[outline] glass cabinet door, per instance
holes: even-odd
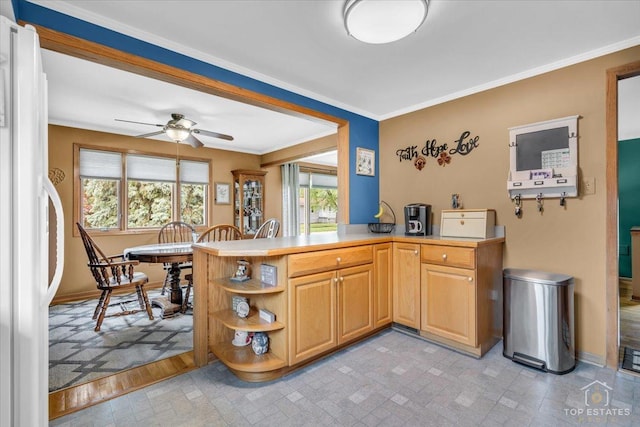
[[[234,176],[234,198],[235,224],[241,231],[244,238],[252,238],[260,226],[264,221],[264,176],[267,172],[261,171],[236,170],[232,172]]]

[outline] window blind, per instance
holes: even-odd
[[[198,184],[209,184],[209,162],[182,160],[180,162],[180,179],[181,183]]]
[[[110,152],[86,149],[80,149],[80,156],[79,160],[80,166],[80,176],[83,178],[96,178],[121,179],[122,175],[122,171],[121,154],[116,152]]]
[[[129,154],[127,157],[127,179],[132,180],[149,181],[176,182],[176,163],[174,159]]]
[[[324,188],[333,189],[337,188],[337,176],[333,175],[322,174],[314,173],[300,173],[299,178],[299,183],[300,187],[320,188]]]

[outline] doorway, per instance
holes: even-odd
[[[606,120],[606,183],[607,190],[606,201],[606,293],[607,305],[607,329],[606,352],[607,366],[615,369],[619,368],[620,334],[620,298],[618,252],[619,239],[618,222],[618,176],[619,172],[618,167],[618,83],[622,80],[640,75],[640,60],[623,66],[614,68],[607,71],[607,86],[606,95],[607,99]]]
[[[640,112],[640,75],[623,79],[618,81],[618,193],[619,287],[619,308],[620,318],[619,322],[620,362],[623,369],[627,370],[638,371],[637,364],[633,363],[635,352],[640,352],[640,280],[640,273],[632,267],[633,262],[640,254],[633,253],[632,235],[631,228],[640,227],[640,170],[637,166],[640,162],[640,123],[635,119]],[[634,274],[636,279],[635,286],[633,279]],[[640,238],[640,234],[634,238]]]

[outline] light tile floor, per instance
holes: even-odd
[[[498,344],[481,359],[475,359],[393,330],[389,330],[276,381],[258,384],[240,381],[221,364],[216,363],[53,421],[50,426],[292,426],[533,426],[595,425],[640,426],[640,378],[580,362],[573,372],[565,375],[546,374],[517,364],[502,356],[502,342]]]

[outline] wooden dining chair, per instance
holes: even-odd
[[[242,234],[239,228],[233,225],[227,224],[219,224],[211,227],[206,230],[201,234],[197,240],[198,243],[203,242],[216,241],[239,240],[242,238]]]
[[[209,228],[202,233],[197,240],[197,243],[218,241],[241,240],[242,238],[242,232],[236,226],[228,224],[218,224]],[[193,286],[193,274],[191,273],[184,276],[188,283],[183,302],[182,312],[185,313],[188,307],[188,302],[191,290]]]
[[[196,239],[196,231],[194,227],[187,223],[180,221],[174,221],[164,225],[160,230],[158,234],[158,243],[173,243],[194,242]],[[164,295],[171,278],[170,270],[173,265],[166,263],[162,266],[166,272],[165,278],[161,292],[161,295]],[[192,268],[192,262],[179,263],[180,270]]]
[[[146,274],[134,271],[134,267],[139,261],[129,261],[124,259],[123,255],[107,256],[102,252],[80,223],[76,223],[82,239],[88,258],[88,265],[95,280],[97,288],[102,292],[92,318],[97,321],[95,332],[99,331],[105,317],[121,316],[146,311],[150,320],[154,319],[148,297],[144,286],[149,280]],[[126,289],[135,289],[140,309],[128,309],[125,302],[118,303],[121,307],[122,311],[107,315],[107,308],[109,307],[111,295],[114,290],[124,290]]]
[[[265,221],[259,228],[256,232],[253,238],[255,239],[264,238],[272,238],[277,236],[280,227],[280,223],[276,218],[272,218]]]

